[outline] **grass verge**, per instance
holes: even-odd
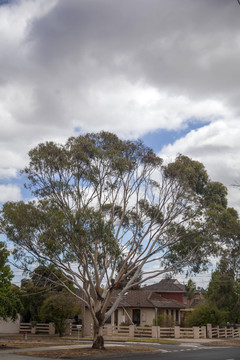
[[[103,355],[104,357],[108,355],[119,355],[128,353],[143,352],[152,352],[158,350],[151,347],[143,346],[128,346],[121,345],[117,346],[107,346],[105,350],[96,350],[89,347],[88,348],[70,349],[53,350],[33,351],[28,351],[15,354],[31,356],[37,356],[50,358],[55,359],[71,358],[88,357],[95,355]]]

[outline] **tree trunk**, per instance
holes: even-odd
[[[104,339],[102,335],[103,335],[103,325],[94,325],[94,332],[93,343],[92,348],[94,349],[105,350],[104,343]]]

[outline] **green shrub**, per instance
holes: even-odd
[[[156,318],[153,319],[153,326],[161,326],[163,321],[163,315],[158,315],[156,320]]]
[[[156,326],[170,327],[174,326],[174,320],[172,316],[171,315],[167,315],[163,316],[164,315],[158,315],[157,320],[154,318],[153,321],[153,325]]]
[[[196,326],[205,326],[209,323],[213,325],[214,326],[218,325],[221,326],[225,326],[226,323],[228,318],[228,312],[223,310],[219,310],[215,305],[208,302],[203,304],[199,304],[193,311],[193,312],[188,315],[185,320],[184,325],[189,327]]]

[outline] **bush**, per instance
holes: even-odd
[[[161,326],[163,322],[163,315],[158,315],[156,320],[156,318],[153,319],[153,326]]]
[[[155,326],[159,326],[170,327],[174,326],[174,320],[172,316],[170,315],[162,316],[164,315],[158,315],[156,320],[154,317],[153,321],[153,325]]]
[[[66,319],[73,317],[81,312],[80,306],[78,302],[75,298],[64,291],[53,294],[44,301],[41,307],[40,312],[40,316],[42,321],[53,322],[55,326],[56,331],[61,337],[66,327]]]
[[[189,314],[185,320],[184,325],[189,327],[196,326],[205,326],[209,323],[213,325],[214,326],[225,326],[226,323],[228,318],[228,312],[223,310],[219,310],[215,305],[208,302],[209,303],[200,304],[194,309],[192,313]]]

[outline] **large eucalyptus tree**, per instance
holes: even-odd
[[[63,146],[52,142],[40,144],[29,153],[29,164],[22,172],[28,179],[27,186],[31,191],[35,200],[27,202],[8,202],[3,207],[1,216],[1,229],[14,244],[16,249],[15,256],[25,267],[37,262],[46,265],[51,263],[65,274],[67,284],[70,276],[75,287],[81,290],[76,296],[89,308],[93,319],[94,329],[93,348],[104,348],[102,330],[105,322],[115,310],[126,292],[130,289],[165,272],[179,270],[188,265],[191,270],[198,271],[207,264],[207,256],[214,250],[218,239],[218,229],[220,222],[215,220],[228,211],[226,199],[226,189],[222,184],[211,182],[202,164],[185,156],[179,155],[174,162],[164,165],[162,160],[140,141],[122,141],[114,134],[102,132],[97,134],[89,134],[69,139]],[[113,290],[119,288],[119,284],[124,284],[113,304],[109,305]]]

